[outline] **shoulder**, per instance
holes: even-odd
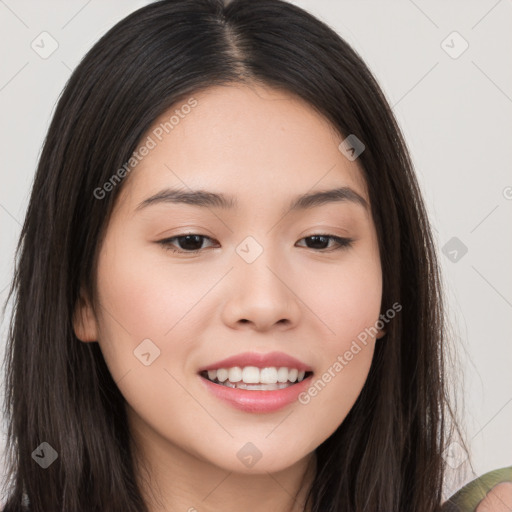
[[[441,511],[446,512],[507,512],[512,509],[512,466],[509,466],[488,472],[468,483],[447,500],[442,506]]]
[[[502,482],[493,487],[478,506],[476,512],[508,512],[512,510],[512,482]]]

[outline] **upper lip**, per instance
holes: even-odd
[[[224,368],[253,366],[258,368],[275,367],[280,367],[295,368],[299,370],[312,372],[312,368],[296,358],[282,352],[275,352],[266,353],[248,352],[235,355],[200,368],[199,372]]]

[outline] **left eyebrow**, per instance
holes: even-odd
[[[366,210],[368,210],[368,203],[362,196],[352,189],[348,187],[341,187],[335,189],[310,193],[299,196],[293,200],[289,207],[290,211],[307,209],[335,202],[347,202],[360,205]]]
[[[153,204],[164,203],[182,203],[200,207],[215,207],[225,209],[232,209],[237,208],[238,203],[235,197],[203,190],[199,190],[187,191],[167,188],[160,191],[148,198],[142,201],[135,209],[139,210]],[[330,203],[337,202],[347,202],[360,205],[366,210],[368,210],[368,204],[366,200],[354,190],[348,187],[341,187],[331,190],[314,192],[301,195],[293,199],[288,207],[288,210],[295,211],[308,209]]]

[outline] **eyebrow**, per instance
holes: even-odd
[[[224,209],[232,209],[237,208],[237,201],[235,197],[203,190],[183,191],[185,190],[167,188],[158,192],[144,200],[137,206],[136,210],[142,209],[151,205],[163,203],[170,203],[177,204],[182,203],[200,207],[214,207]],[[331,203],[342,202],[346,202],[362,206],[365,210],[369,210],[367,201],[360,195],[349,187],[344,186],[334,189],[309,193],[294,198],[288,206],[288,210],[293,211],[303,210]]]

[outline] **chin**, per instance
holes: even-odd
[[[208,454],[208,461],[218,467],[226,471],[242,474],[262,475],[279,472],[291,467],[300,462],[308,453],[301,453],[299,454],[291,449],[292,443],[287,443],[286,450],[279,450],[279,445],[275,446],[267,440],[264,447],[258,441],[252,442],[235,442],[233,448],[229,448],[217,457],[212,458],[212,452]],[[226,452],[233,454],[226,458]],[[281,447],[284,445],[280,442]]]

